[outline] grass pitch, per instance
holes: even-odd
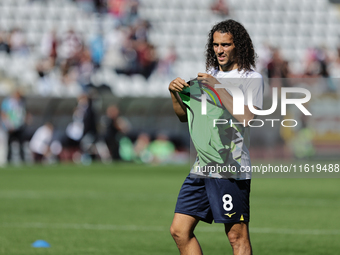
[[[130,164],[118,164],[108,165],[94,164],[90,166],[71,165],[11,167],[0,169],[0,254],[12,255],[49,254],[77,254],[81,255],[92,254],[152,255],[179,254],[168,230],[172,220],[177,195],[181,185],[189,170],[189,166],[149,166]],[[254,254],[282,255],[297,254],[340,254],[340,222],[339,218],[340,206],[340,179],[253,179],[251,193],[251,216],[250,231]],[[205,254],[233,254],[220,224],[199,223],[196,233]],[[51,244],[51,248],[32,248],[30,244],[39,239],[45,240]]]

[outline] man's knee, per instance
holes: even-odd
[[[177,241],[185,240],[190,239],[191,236],[193,236],[193,232],[189,230],[183,228],[177,224],[173,223],[170,228],[170,232],[173,238]]]
[[[230,243],[232,247],[237,247],[241,245],[244,241],[244,238],[241,233],[237,231],[231,231],[233,230],[229,231],[229,233],[227,233],[228,238]]]
[[[177,213],[175,213],[174,218],[172,224],[170,228],[170,232],[177,244],[189,242],[188,241],[195,236],[193,233],[196,226],[199,221],[199,218],[188,215]]]
[[[234,226],[231,228],[226,228],[226,233],[228,237],[230,243],[233,248],[237,248],[241,246],[250,246],[249,236],[247,226],[243,225],[245,226],[239,227],[241,226]]]
[[[179,237],[180,235],[180,230],[174,226],[174,225],[173,223],[170,227],[170,232],[171,236],[175,239]]]

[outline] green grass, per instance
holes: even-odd
[[[70,165],[11,167],[0,169],[0,254],[20,254],[24,255],[37,254],[57,254],[61,255],[76,254],[82,255],[91,254],[154,255],[179,254],[168,230],[171,223],[177,195],[181,185],[188,172],[189,166],[148,166],[128,164],[105,165],[95,164],[91,166]],[[251,238],[254,254],[268,255],[311,254],[338,254],[340,250],[340,222],[339,218],[340,206],[340,179],[253,179],[251,194]],[[232,254],[221,224],[211,224],[199,223],[196,233],[205,254]],[[47,240],[52,248],[32,248],[30,244],[39,239]]]

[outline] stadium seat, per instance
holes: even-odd
[[[18,6],[17,5],[16,10],[15,18],[23,20],[26,20],[29,16],[29,9],[25,6]]]
[[[31,45],[38,45],[40,44],[40,40],[42,36],[37,32],[33,32],[31,31],[26,34],[26,38],[27,42]]]
[[[34,88],[35,85],[38,77],[37,78],[37,74],[34,70],[25,68],[22,71],[21,75],[19,77],[21,84],[23,84],[27,89],[31,89]]]
[[[131,76],[132,86],[135,87],[143,87],[141,88],[145,89],[147,85],[147,82],[144,76],[140,74],[135,74]]]
[[[1,51],[0,54],[0,70],[4,71],[6,67],[7,63],[8,65],[9,58],[10,56],[5,52]]]
[[[14,8],[11,6],[3,6],[0,8],[1,14],[1,16],[8,19],[12,19],[14,17],[15,13],[15,8]]]
[[[283,26],[281,24],[271,23],[269,27],[268,25],[268,34],[271,36],[276,36],[280,37],[282,34],[282,30]]]
[[[43,6],[38,3],[35,3],[31,5],[29,9],[30,9],[29,16],[32,19],[43,19],[44,16],[45,18],[45,10]]]

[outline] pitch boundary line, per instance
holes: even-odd
[[[158,231],[160,232],[169,231],[169,228],[162,226],[150,226],[128,225],[120,225],[98,224],[80,224],[58,223],[41,223],[38,222],[34,223],[0,223],[0,226],[6,228],[26,228],[49,229],[62,229],[85,230],[100,230],[123,231]],[[250,228],[250,233],[267,234],[278,234],[301,235],[340,235],[340,230],[332,230],[310,229],[297,229],[263,228]],[[213,226],[211,227],[199,227],[195,230],[198,232],[223,232],[222,226],[218,228]]]

